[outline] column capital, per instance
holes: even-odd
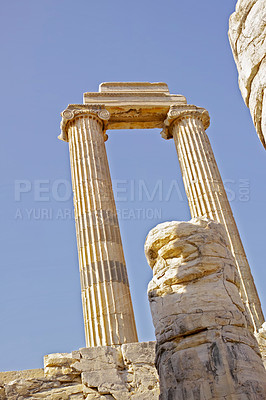
[[[58,137],[59,139],[64,141],[68,141],[68,137],[67,128],[68,123],[77,117],[84,115],[89,115],[96,116],[102,124],[103,126],[104,139],[107,140],[108,137],[105,132],[107,128],[107,122],[110,118],[110,114],[108,110],[106,110],[104,106],[99,104],[93,105],[89,105],[77,104],[73,105],[71,103],[65,110],[61,112],[62,119],[60,125],[61,133]]]
[[[190,117],[199,119],[202,121],[205,131],[209,127],[210,123],[210,119],[208,111],[205,109],[194,105],[190,105],[178,106],[172,105],[167,113],[167,117],[164,121],[164,125],[163,130],[160,135],[165,139],[169,139],[173,137],[172,132],[172,126],[182,120]]]

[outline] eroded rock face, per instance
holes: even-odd
[[[82,380],[84,387],[84,394],[87,394],[86,400],[102,400],[106,399],[125,400],[158,400],[159,394],[159,382],[157,372],[154,364],[155,354],[155,342],[144,342],[142,343],[123,344],[122,346],[109,347],[86,348],[80,350],[80,361],[73,366],[77,369],[80,369]]]
[[[71,367],[78,360],[71,356],[73,354],[63,353],[64,354],[56,353],[44,357],[44,372],[42,369],[42,375],[34,370],[24,371],[18,377],[16,372],[10,373],[8,374],[14,375],[11,382],[8,375],[5,379],[5,373],[3,373],[3,391],[1,400],[20,400],[24,399],[31,400],[41,399],[54,400],[83,400],[83,386],[81,380],[80,372],[77,371]]]
[[[229,38],[234,57],[237,67],[239,75],[239,86],[246,105],[249,107],[257,133],[265,148],[266,148],[266,93],[265,89],[266,85],[266,43],[265,39],[266,35],[266,9],[265,0],[238,0],[235,12],[231,15],[229,23]]]
[[[256,333],[256,338],[258,342],[260,350],[265,368],[266,370],[266,321],[262,326],[258,333]]]
[[[155,356],[155,342],[143,342],[112,346],[104,346],[85,348],[69,353],[55,353],[44,357],[44,376],[36,376],[34,369],[24,380],[22,376],[17,379],[16,373],[12,373],[16,379],[10,382],[7,378],[0,381],[0,400],[34,400],[38,399],[63,400],[159,400],[159,381],[154,362]]]
[[[156,366],[159,374],[161,391],[160,400],[181,399],[250,399],[266,399],[266,376],[257,342],[252,332],[252,328],[239,293],[239,276],[227,240],[226,233],[222,225],[213,221],[198,218],[189,222],[169,222],[161,224],[150,231],[145,244],[145,253],[154,275],[148,287],[149,298],[157,342],[156,357]]]

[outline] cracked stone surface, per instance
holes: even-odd
[[[85,348],[69,353],[57,353],[44,356],[44,370],[35,370],[16,372],[0,373],[0,400],[32,400],[37,399],[62,400],[158,400],[159,394],[159,381],[154,362],[155,356],[155,342],[144,342],[110,346],[104,346]]]
[[[148,293],[157,342],[156,351],[156,364],[160,381],[160,400],[181,399],[185,400],[190,399],[204,400],[211,399],[266,399],[266,373],[255,336],[239,293],[239,275],[230,250],[225,228],[217,222],[201,218],[196,218],[188,222],[167,222],[159,225],[150,231],[146,239],[145,248],[146,257],[153,271],[153,278],[149,284]]]
[[[229,39],[239,75],[239,85],[244,101],[250,110],[253,121],[259,137],[264,147],[266,148],[266,93],[265,89],[266,83],[266,11],[265,0],[238,0],[235,11],[231,16],[229,22]]]
[[[256,334],[256,338],[258,342],[261,353],[265,368],[266,370],[266,321],[262,326],[258,333]]]

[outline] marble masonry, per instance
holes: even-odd
[[[159,384],[157,372],[154,364],[155,342],[143,342],[139,343],[124,344],[120,346],[104,346],[83,348],[71,353],[61,353],[51,354],[44,357],[44,369],[4,373],[0,373],[0,400],[20,400],[24,399],[31,400],[43,399],[56,400],[158,400],[159,394]]]

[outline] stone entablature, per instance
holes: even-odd
[[[84,94],[84,104],[70,104],[65,111],[61,114],[63,118],[61,126],[61,134],[59,138],[68,142],[67,133],[65,129],[66,120],[71,118],[65,117],[67,115],[71,116],[71,113],[87,112],[94,109],[100,113],[101,108],[109,112],[108,118],[102,118],[104,121],[105,130],[120,129],[138,129],[163,128],[170,106],[181,106],[187,104],[185,96],[179,95],[173,95],[169,93],[168,86],[163,83],[120,83],[102,83],[99,88],[99,92],[89,92]]]

